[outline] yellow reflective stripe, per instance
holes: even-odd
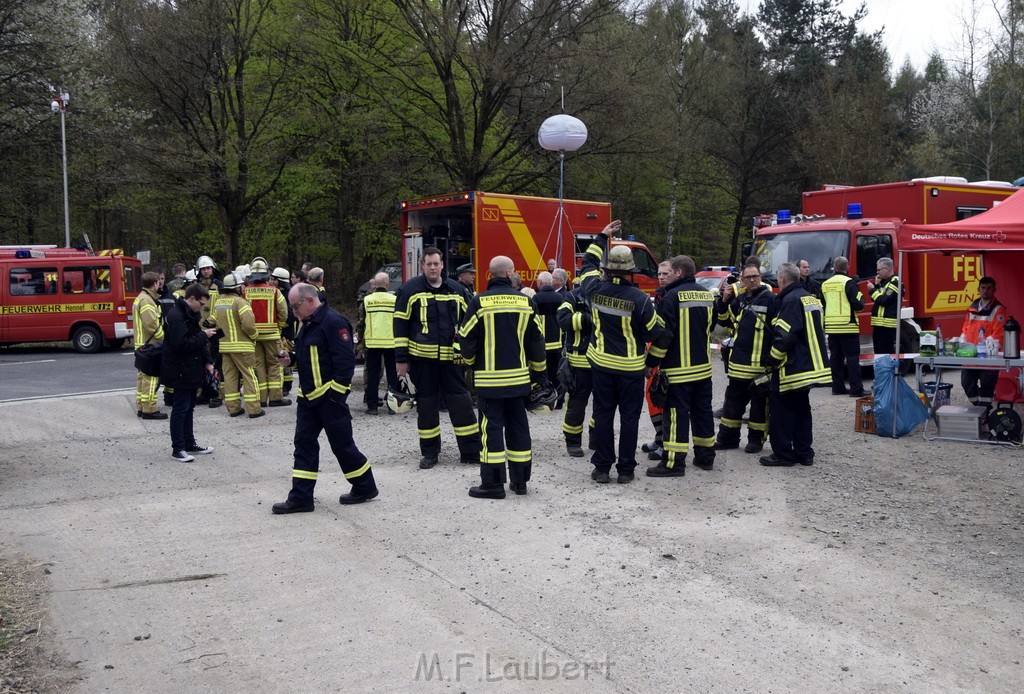
[[[317,480],[318,473],[315,471],[304,470],[298,469],[293,469],[292,474],[293,478],[303,479],[308,480]]]
[[[563,423],[562,429],[564,433],[573,434],[582,434],[584,428],[582,424],[578,426],[574,426],[564,422]]]
[[[601,353],[593,344],[588,351],[587,356],[592,363],[608,369],[627,372],[640,371],[645,368],[645,355],[641,354],[636,357],[631,359]]]
[[[362,475],[369,471],[371,467],[368,460],[365,464],[358,469],[354,471],[344,474],[345,479],[353,479]]]
[[[310,347],[310,358],[312,373],[314,388],[314,393],[321,390],[322,380],[318,350],[318,346],[314,345]]]
[[[669,368],[661,367],[660,371],[665,374],[670,383],[680,383],[696,381],[711,377],[712,373],[712,367],[710,362],[703,364],[699,364],[694,366]]]
[[[475,422],[472,424],[459,427],[453,427],[456,436],[470,436],[476,434],[478,431],[478,426]],[[438,429],[438,435],[439,433],[439,427]]]
[[[493,452],[488,451],[486,452],[482,452],[481,457],[481,462],[488,464],[504,464],[506,461],[506,456],[505,451]]]
[[[658,347],[652,344],[649,349],[649,353],[657,358],[664,358],[667,354],[667,349]]]
[[[329,389],[343,394],[349,393],[351,389],[350,386],[344,385],[332,380],[331,380],[316,388],[306,396],[308,399],[313,400],[325,394]]]
[[[440,426],[429,429],[417,429],[419,438],[424,439],[439,437],[441,432]]]
[[[768,426],[766,422],[756,422],[750,421],[747,428],[756,431],[768,431]]]
[[[720,420],[720,424],[726,428],[737,429],[741,428],[742,420],[726,418],[723,416]]]
[[[532,459],[532,450],[520,451],[507,450],[507,455],[509,462],[530,462]]]
[[[715,437],[701,437],[693,436],[693,442],[695,446],[710,447],[714,445],[715,441]]]

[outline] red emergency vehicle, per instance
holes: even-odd
[[[610,203],[564,200],[560,212],[558,199],[470,191],[405,201],[400,204],[400,225],[403,236],[402,261],[404,281],[420,274],[420,264],[423,248],[433,245],[441,249],[446,271],[453,277],[458,266],[471,262],[477,270],[476,289],[483,292],[489,278],[487,267],[492,257],[499,255],[510,256],[526,287],[531,286],[540,272],[547,270],[547,260],[554,259],[557,267],[565,268],[572,278],[578,267],[577,259],[582,257],[591,241],[611,220]],[[652,292],[657,288],[657,263],[645,245],[629,237],[613,240],[613,244],[624,244],[631,248],[638,271],[632,278],[643,291]]]
[[[809,260],[812,278],[822,282],[832,276],[831,263],[839,255],[849,258],[852,276],[856,278],[867,303],[860,314],[862,361],[872,360],[870,317],[873,303],[866,285],[875,278],[877,260],[886,256],[894,260],[894,271],[899,272],[897,231],[904,223],[929,224],[956,221],[982,213],[1018,190],[1008,183],[989,182],[969,183],[964,179],[942,177],[866,186],[831,186],[803,194],[803,214],[793,218],[783,210],[770,221],[756,218],[753,243],[745,247],[743,255],[754,254],[761,259],[763,277],[774,285],[776,268],[783,263]],[[944,336],[958,336],[966,310],[976,297],[978,280],[985,274],[981,254],[906,254],[901,277],[905,292],[901,314],[901,352],[917,352],[920,332],[941,326]]]
[[[71,340],[77,352],[94,353],[106,345],[119,348],[134,334],[131,313],[132,305],[141,288],[142,265],[138,259],[125,256],[118,250],[93,252],[84,250],[39,246],[0,247],[0,344]]]

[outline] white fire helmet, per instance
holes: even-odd
[[[210,256],[205,255],[199,257],[196,263],[195,268],[197,272],[207,267],[216,268],[216,265]]]
[[[386,406],[393,412],[397,414],[403,414],[409,412],[415,405],[415,389],[408,374],[399,379],[399,387],[393,390],[389,390],[386,399]]]

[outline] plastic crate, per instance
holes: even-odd
[[[876,433],[876,424],[873,409],[873,396],[859,397],[855,402],[855,432],[874,434]]]
[[[974,406],[944,405],[936,410],[936,418],[939,436],[967,440],[981,440],[982,419],[986,411],[984,407]]]

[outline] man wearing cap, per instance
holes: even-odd
[[[475,286],[476,270],[472,263],[467,263],[458,267],[456,270],[457,282],[467,289],[467,301],[472,298],[475,293]]]
[[[639,421],[643,406],[646,344],[660,338],[664,328],[649,296],[629,282],[629,277],[636,269],[630,249],[622,245],[607,249],[611,237],[621,229],[621,221],[615,220],[606,226],[586,251],[581,269],[582,290],[591,312],[593,336],[586,355],[592,367],[594,432],[595,450],[591,460],[594,467],[590,478],[599,483],[610,483],[609,469],[615,463],[620,484],[633,482],[634,478]],[[617,457],[614,436],[615,410],[620,412],[620,432]],[[604,270],[604,279],[599,279],[598,267]]]
[[[283,398],[283,383],[282,366],[278,359],[280,349],[281,331],[287,324],[287,302],[281,291],[269,282],[269,266],[264,258],[255,258],[251,264],[250,284],[244,289],[244,297],[251,305],[258,332],[255,361],[261,403],[274,407],[291,405],[291,400]]]

